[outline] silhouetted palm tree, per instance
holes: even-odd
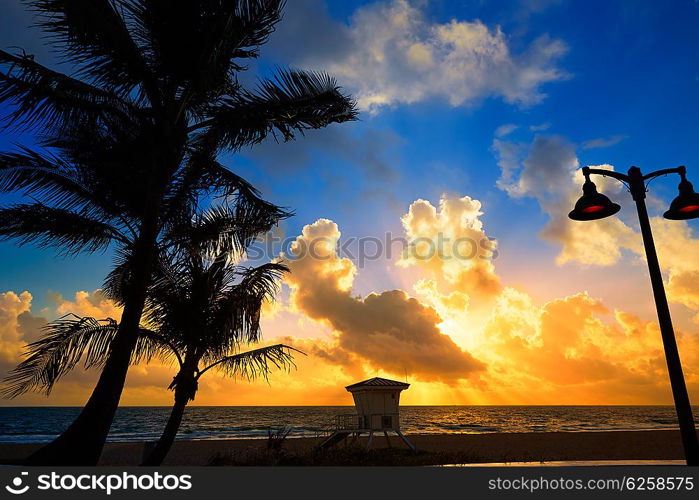
[[[139,326],[161,238],[171,222],[209,188],[235,197],[263,216],[279,209],[261,201],[251,187],[216,161],[218,153],[258,143],[270,134],[289,141],[297,132],[355,119],[354,101],[342,94],[333,79],[322,74],[282,70],[250,91],[241,87],[236,76],[244,60],[256,57],[281,17],[284,0],[189,0],[184,3],[148,0],[35,0],[26,2],[36,11],[39,26],[49,35],[51,43],[77,71],[72,77],[49,69],[25,54],[13,55],[0,50],[0,101],[15,106],[4,126],[37,134],[40,150],[26,148],[0,155],[0,191],[22,191],[37,201],[0,210],[0,236],[62,248],[65,252],[96,251],[116,242],[120,278],[124,287],[122,317],[96,388],[77,419],[60,437],[30,457],[28,464],[96,464],[120,399],[130,359],[138,340]]]
[[[230,376],[241,376],[250,380],[260,376],[267,378],[271,366],[288,369],[293,365],[292,351],[300,352],[292,347],[278,344],[241,352],[241,347],[260,342],[260,313],[264,300],[274,300],[280,275],[288,270],[283,264],[269,263],[256,267],[244,268],[231,263],[241,255],[238,246],[243,237],[228,237],[238,231],[249,232],[244,216],[221,205],[190,221],[177,232],[183,239],[173,252],[164,252],[166,260],[159,263],[146,307],[146,327],[142,326],[130,361],[134,364],[157,357],[164,360],[177,360],[178,371],[169,387],[174,393],[175,402],[163,434],[143,465],[160,465],[174,441],[188,401],[194,400],[201,376],[214,367]],[[47,325],[41,338],[28,346],[26,359],[15,368],[5,380],[4,395],[12,398],[29,391],[42,391],[48,395],[57,381],[83,360],[85,368],[104,366],[118,330],[118,323],[112,319],[99,320],[94,318],[69,315]],[[220,221],[227,220],[225,232],[217,235],[210,224],[213,219]]]

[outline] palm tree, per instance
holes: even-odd
[[[175,356],[179,369],[168,389],[174,390],[175,403],[164,431],[154,449],[146,459],[143,465],[158,465],[162,463],[176,437],[186,405],[195,398],[200,377],[210,369],[216,368],[231,376],[241,374],[248,379],[261,375],[267,378],[270,363],[279,368],[293,366],[291,351],[301,352],[289,346],[279,344],[240,353],[240,346],[259,343],[260,339],[260,320],[262,304],[266,300],[273,300],[278,290],[278,281],[288,269],[283,263],[274,262],[246,268],[232,263],[239,259],[238,237],[230,238],[230,231],[220,235],[201,228],[207,226],[212,210],[197,218],[183,218],[178,233],[185,237],[170,257],[163,260],[149,294],[146,321],[157,326],[157,330],[168,343],[169,351]],[[226,227],[241,227],[249,234],[246,218],[233,215]],[[227,204],[213,209],[223,220]]]
[[[132,364],[151,361],[155,356],[167,360],[173,357],[177,360],[178,371],[168,389],[174,391],[174,404],[163,432],[154,449],[142,465],[160,465],[174,442],[187,404],[195,399],[199,380],[203,374],[212,369],[216,369],[233,378],[241,377],[251,381],[258,377],[267,378],[271,370],[271,365],[279,369],[287,369],[294,365],[291,351],[302,352],[290,346],[282,344],[271,345],[242,352],[237,352],[217,358],[213,353],[221,347],[202,343],[198,348],[170,340],[156,331],[141,327],[140,336],[132,355]],[[28,346],[27,352],[28,356],[6,379],[10,384],[3,391],[6,397],[12,398],[33,390],[49,395],[56,382],[75,367],[84,357],[84,368],[102,367],[106,360],[110,345],[118,330],[118,323],[110,318],[99,320],[92,317],[80,317],[70,314],[46,325],[42,337]],[[194,361],[198,358],[206,362],[202,368]]]
[[[275,299],[279,277],[289,269],[282,264],[275,262],[247,268],[232,264],[240,255],[238,242],[244,238],[230,236],[239,231],[249,232],[245,218],[221,205],[193,219],[182,218],[183,226],[176,232],[183,237],[181,244],[163,255],[164,259],[157,267],[156,277],[150,289],[145,315],[147,327],[141,326],[138,340],[130,363],[148,362],[154,357],[177,363],[178,371],[168,389],[174,390],[174,405],[161,437],[143,465],[160,465],[175,439],[187,404],[195,398],[200,377],[212,368],[231,376],[241,376],[249,380],[261,376],[266,379],[272,365],[280,369],[294,367],[292,352],[302,352],[286,345],[278,344],[241,352],[241,346],[259,343],[261,338],[260,315],[263,301]],[[47,325],[41,338],[28,346],[25,360],[16,367],[5,380],[4,396],[12,398],[29,391],[42,391],[48,395],[57,381],[76,366],[84,356],[84,368],[103,366],[119,329],[116,320],[68,315]],[[228,220],[226,227],[235,229],[217,234],[210,226],[214,218],[219,221]],[[117,279],[113,293],[120,293]]]
[[[298,132],[355,119],[355,104],[328,75],[282,69],[252,90],[242,88],[237,79],[247,59],[258,57],[259,47],[265,43],[281,17],[284,0],[190,0],[176,3],[150,0],[29,0],[41,27],[49,36],[50,42],[76,70],[73,76],[57,72],[36,62],[33,56],[0,51],[0,101],[14,106],[2,126],[36,134],[39,146],[0,154],[0,192],[21,191],[33,201],[0,209],[0,237],[58,247],[68,253],[103,250],[116,244],[118,275],[123,281],[123,314],[96,387],[79,416],[62,435],[27,459],[31,464],[91,465],[97,462],[121,396],[128,367],[139,338],[139,326],[161,241],[173,219],[188,211],[206,191],[232,196],[263,218],[280,209],[260,200],[250,185],[217,162],[218,153],[258,144],[269,135],[291,141]]]

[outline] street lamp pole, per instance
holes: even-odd
[[[646,193],[646,181],[664,174],[676,173],[680,175],[685,183],[685,167],[660,170],[644,176],[638,167],[632,166],[627,175],[613,171],[583,167],[583,174],[588,182],[591,174],[613,177],[628,184],[629,189],[636,204],[658,318],[670,380],[687,465],[699,466],[699,445],[691,406],[687,390],[666,295],[645,201]],[[575,209],[570,216],[576,220]],[[597,197],[603,196],[595,191]],[[588,218],[581,220],[592,220]],[[584,208],[580,211],[585,212]]]

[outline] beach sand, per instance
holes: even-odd
[[[574,432],[412,435],[408,436],[419,451],[419,459],[414,465],[492,462],[586,461],[613,460],[678,460],[683,458],[679,431],[609,431],[605,432]],[[235,456],[234,464],[246,464],[246,457],[255,457],[264,454],[268,440],[239,439],[241,440],[177,441],[163,465],[208,465],[215,456]],[[133,442],[116,442],[106,444],[100,465],[138,465],[148,444]],[[41,445],[34,444],[0,444],[0,462],[5,463],[19,461]],[[302,455],[312,451],[321,440],[316,438],[299,438],[285,440],[284,449],[288,455]],[[375,436],[372,447],[380,455],[387,446],[384,436]],[[391,444],[397,449],[406,448],[397,437],[391,436]],[[386,465],[395,465],[389,453]]]

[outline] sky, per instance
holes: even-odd
[[[228,380],[215,373],[203,378],[194,405],[351,404],[345,385],[376,375],[410,382],[403,404],[670,404],[672,400],[634,206],[624,187],[600,178],[598,187],[623,207],[617,217],[582,224],[566,217],[580,194],[582,165],[625,171],[633,164],[646,171],[686,164],[690,181],[699,182],[699,146],[695,117],[699,115],[699,4],[694,0],[589,0],[433,1],[421,0],[296,0],[288,3],[283,21],[241,81],[248,86],[281,66],[327,71],[358,101],[360,120],[311,132],[291,143],[268,142],[223,158],[224,164],[256,185],[268,199],[296,212],[272,234],[280,240],[259,261],[286,256],[292,268],[275,303],[264,307],[263,332],[266,342],[288,342],[307,353],[290,373],[273,373],[268,383]],[[43,323],[68,312],[105,317],[121,314],[98,290],[110,266],[111,253],[63,258],[52,251],[3,241],[0,250],[0,372],[20,362],[23,345],[36,338]],[[647,199],[691,398],[699,403],[699,243],[696,222],[665,221],[661,216],[676,193],[677,177],[654,180]],[[0,47],[23,47],[40,61],[62,68],[35,30],[27,28],[32,18],[13,0],[0,6]],[[166,389],[175,367],[154,363],[131,368],[122,404],[170,404],[172,396]],[[31,394],[3,405],[80,405],[87,399],[97,374],[79,370],[65,378],[49,397]],[[32,137],[2,133],[0,149],[32,143]],[[315,257],[293,253],[320,238],[327,242]],[[16,201],[16,195],[1,194],[0,203]],[[402,253],[402,242],[413,245],[414,252]],[[423,254],[432,247],[443,252]]]

